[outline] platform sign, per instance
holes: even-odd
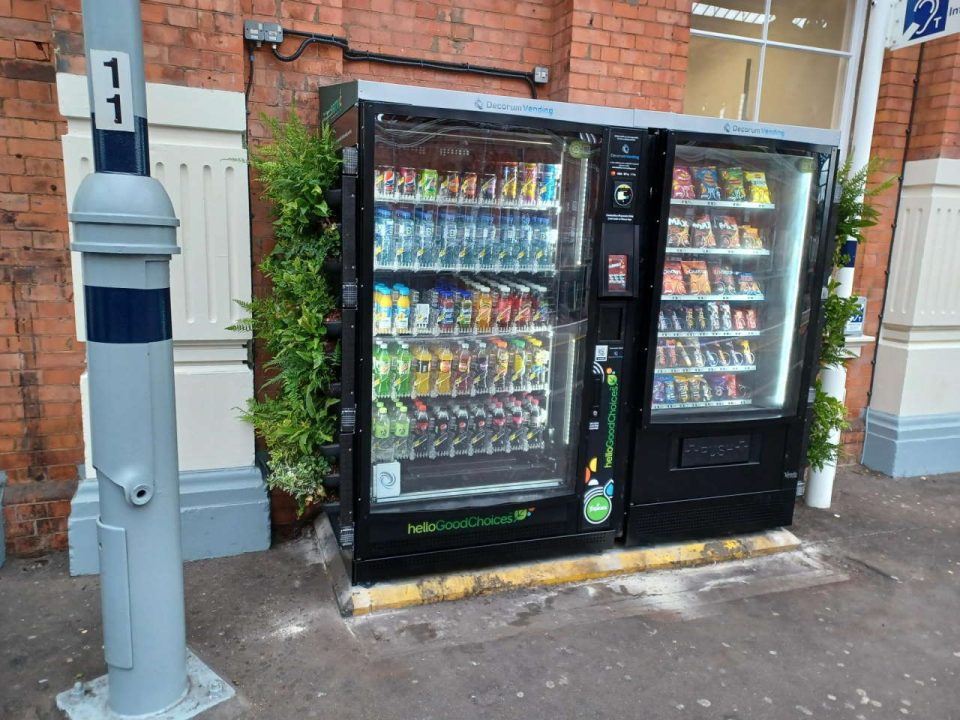
[[[948,36],[960,32],[960,0],[895,0],[891,18],[891,26],[886,43],[888,48],[897,49]]]

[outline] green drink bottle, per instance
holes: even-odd
[[[393,365],[392,380],[394,393],[394,397],[398,399],[407,398],[411,397],[412,387],[412,366],[413,358],[407,343],[402,342],[393,358]]]
[[[406,406],[401,403],[397,403],[395,407],[395,412],[393,422],[394,448],[396,459],[404,459],[409,457],[410,421],[409,415]]]
[[[386,343],[381,342],[377,344],[377,348],[373,358],[373,378],[374,392],[377,397],[390,397],[392,386],[392,380],[391,355],[388,347]]]

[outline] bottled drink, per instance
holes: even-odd
[[[472,409],[470,448],[470,454],[478,454],[487,451],[488,426],[487,412],[482,403],[478,404]]]
[[[393,303],[391,291],[386,285],[380,284],[376,284],[374,290],[374,316],[375,332],[378,334],[391,334],[393,327]]]
[[[530,398],[529,421],[527,431],[527,443],[529,449],[542,449],[544,446],[544,434],[546,423],[546,417],[545,413],[541,407],[539,398],[535,396]]]
[[[492,404],[490,416],[491,426],[490,443],[491,441],[492,451],[497,452],[503,451],[507,449],[508,435],[507,418],[501,401],[495,400]]]
[[[456,319],[456,302],[452,291],[448,290],[440,290],[438,293],[438,308],[436,324],[440,333],[452,333],[455,327]]]
[[[399,284],[394,285],[394,292],[396,296],[393,321],[394,329],[397,334],[408,334],[410,331],[410,325],[411,317],[410,313],[411,305],[410,290],[405,285]]]
[[[413,215],[410,210],[403,208],[397,208],[395,215],[395,233],[393,265],[397,267],[408,267],[412,265],[414,246],[414,224]]]
[[[516,285],[514,295],[514,324],[521,327],[525,327],[530,324],[532,316],[532,306],[530,289],[526,286]]]
[[[464,208],[461,213],[459,220],[460,226],[459,230],[460,232],[458,258],[458,266],[463,268],[468,267],[473,267],[476,263],[476,208]]]
[[[436,410],[434,418],[433,445],[431,457],[444,456],[449,456],[451,449],[452,431],[449,411],[445,408],[441,407]]]
[[[396,403],[392,424],[394,444],[394,459],[405,459],[409,457],[410,425],[410,420],[406,406],[401,403]]]
[[[486,209],[480,212],[476,241],[477,266],[482,269],[493,267],[497,248],[496,240],[497,236],[497,228],[494,217],[493,212]]]
[[[416,228],[415,257],[418,267],[429,267],[437,264],[434,256],[435,246],[435,222],[434,211],[432,207],[418,207],[415,212]]]
[[[459,226],[456,208],[452,207],[444,207],[440,212],[439,242],[436,249],[438,264],[442,267],[454,267],[459,251]]]
[[[377,346],[373,359],[373,382],[375,395],[379,397],[389,397],[393,386],[391,375],[391,356],[389,348],[385,342],[378,342]]]
[[[537,256],[535,259],[535,264],[537,268],[542,269],[553,267],[555,262],[555,232],[552,226],[552,222],[551,218],[547,213],[538,218],[539,223],[539,234]]]
[[[415,394],[419,397],[425,397],[431,394],[432,386],[432,356],[430,351],[426,345],[419,345],[415,352],[414,357],[413,387]]]
[[[389,206],[377,206],[375,212],[374,244],[375,258],[375,266],[384,266],[392,262],[394,251],[393,245],[394,231],[394,221],[392,212]]]
[[[454,383],[455,395],[460,396],[469,395],[471,391],[473,380],[471,365],[473,359],[469,344],[465,342],[460,344],[460,347],[456,362],[454,378]]]
[[[484,333],[489,332],[492,324],[493,302],[490,288],[485,285],[478,285],[474,297],[474,304],[475,324],[477,332]]]
[[[415,419],[412,427],[410,456],[413,458],[420,458],[429,456],[431,449],[430,419],[425,405],[421,402],[415,403]]]
[[[510,431],[508,437],[510,449],[514,451],[527,449],[526,444],[526,419],[522,404],[519,398],[513,398],[510,410]]]
[[[530,259],[534,250],[535,244],[534,238],[535,232],[534,218],[528,213],[525,212],[520,214],[520,222],[517,235],[518,235],[515,250],[513,256],[518,269],[525,269],[529,267],[530,263]]]
[[[526,343],[520,339],[514,339],[512,348],[509,377],[509,383],[515,389],[523,386],[526,376],[526,365],[527,361],[526,352]]]
[[[391,429],[390,420],[386,406],[381,403],[378,403],[373,423],[374,449],[374,455],[377,460],[384,461],[388,461],[392,459],[391,446]]]
[[[493,387],[494,391],[502,391],[506,389],[509,380],[510,364],[510,355],[508,346],[506,342],[500,339],[496,339],[492,341],[493,363]]]
[[[532,386],[542,386],[546,384],[549,360],[549,353],[546,349],[542,340],[534,337],[526,338],[530,351],[528,355],[529,360],[527,370],[527,377]]]
[[[513,315],[512,311],[511,292],[509,286],[502,284],[498,284],[495,309],[496,326],[502,330],[510,326]]]
[[[515,257],[518,235],[514,212],[507,210],[503,210],[500,216],[500,241],[497,256],[497,267],[502,269],[515,267]]]
[[[401,398],[410,397],[412,388],[413,357],[406,342],[401,342],[396,352],[393,357],[393,370],[392,374],[393,390],[394,397]]]
[[[455,456],[468,454],[468,450],[470,445],[470,428],[469,430],[470,419],[469,412],[465,406],[455,406],[453,413],[453,422],[451,448],[451,455]]]
[[[449,347],[443,346],[437,351],[436,356],[438,360],[438,369],[435,384],[436,394],[441,395],[450,395],[452,391],[453,369],[453,353]]]
[[[462,332],[469,332],[473,326],[473,294],[468,290],[463,290],[458,292],[459,303],[457,308],[456,321],[458,329]]]

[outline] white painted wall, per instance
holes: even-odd
[[[899,217],[890,268],[890,279],[878,349],[871,408],[899,416],[910,416],[960,413],[960,232],[960,160],[940,158],[907,163]]]
[[[171,261],[171,289],[180,470],[185,471],[249,466],[253,463],[254,439],[252,428],[238,419],[238,410],[253,393],[253,373],[244,363],[249,335],[226,330],[244,313],[233,300],[249,300],[251,293],[248,187],[244,135],[246,127],[245,97],[240,93],[147,83],[151,172],[168,191],[181,224],[177,234],[182,253]],[[57,79],[60,112],[68,121],[68,132],[62,137],[68,209],[82,178],[93,169],[91,134],[86,77],[60,73]],[[86,339],[79,254],[72,253],[78,339]],[[94,477],[90,453],[87,381],[85,375],[81,378],[87,477]]]

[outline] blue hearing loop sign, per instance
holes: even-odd
[[[887,47],[895,49],[950,35],[960,31],[960,0],[900,0],[894,5],[892,37]]]

